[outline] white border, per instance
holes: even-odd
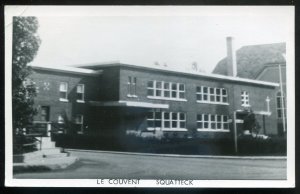
[[[288,139],[287,152],[287,180],[194,180],[194,185],[185,187],[196,187],[215,188],[219,187],[226,188],[248,188],[252,187],[259,188],[272,188],[295,187],[295,97],[295,90],[294,68],[295,64],[294,25],[295,14],[294,6],[230,6],[175,6],[84,6],[67,6],[27,6],[34,10],[28,15],[43,16],[56,16],[117,16],[125,15],[130,16],[149,16],[153,15],[172,16],[197,16],[201,15],[212,16],[219,12],[223,15],[241,14],[245,14],[245,10],[255,9],[255,14],[259,15],[267,12],[274,15],[282,12],[282,10],[290,13],[289,17],[290,35],[287,44],[287,53],[286,57],[287,63],[287,97],[287,111],[288,130],[287,135]],[[99,187],[112,187],[112,185],[107,184],[101,185],[97,185],[95,179],[13,179],[12,170],[12,118],[11,74],[11,67],[12,59],[11,55],[12,45],[12,16],[20,14],[20,9],[25,8],[25,6],[5,6],[5,81],[5,97],[5,146],[5,175],[5,186],[32,187]],[[140,180],[140,185],[113,185],[113,187],[180,187],[181,186],[157,186],[155,180]],[[26,16],[26,11],[22,16]],[[247,12],[250,15],[254,13]],[[15,13],[14,10],[19,10]],[[211,12],[213,9],[214,13]]]

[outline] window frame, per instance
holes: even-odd
[[[68,98],[68,86],[69,88],[68,84],[69,86],[68,82],[60,82],[59,89],[59,100],[64,102],[68,102],[69,101]],[[62,90],[62,84],[65,84],[66,88],[65,90]],[[62,99],[61,94],[64,93],[65,93],[64,97]]]
[[[77,84],[76,89],[77,98],[76,101],[80,103],[86,102],[85,101],[85,84]],[[78,87],[81,86],[82,86],[82,90],[84,90],[82,92],[78,92]],[[81,94],[82,95],[82,99],[78,99],[78,94]]]
[[[199,103],[217,104],[224,105],[229,105],[228,98],[228,92],[226,88],[221,88],[205,86],[196,86],[196,102]],[[223,91],[225,91],[225,93],[223,96]],[[219,91],[219,95],[218,93]]]
[[[169,131],[188,131],[186,127],[186,113],[184,112],[171,112],[161,111],[161,116],[160,118],[156,117],[156,114],[154,113],[159,111],[152,111],[154,110],[150,111],[154,117],[152,118],[146,118],[147,122],[147,130],[152,131],[156,130]],[[157,120],[160,121],[161,125],[160,127],[156,127],[155,123],[152,128],[152,126],[149,127],[148,122],[156,122]],[[184,124],[185,128],[180,127],[182,124],[183,122]],[[184,117],[182,120],[180,117],[183,113]],[[168,123],[168,126],[166,126],[166,123]],[[165,116],[168,115],[167,117]],[[177,127],[172,127],[175,126]]]
[[[127,85],[127,97],[132,97],[136,98],[137,96],[136,89],[137,91],[137,77],[132,76],[128,76]]]
[[[170,100],[177,101],[187,101],[185,92],[187,91],[185,89],[186,87],[184,83],[179,83],[164,81],[153,80],[149,80],[147,83],[147,98],[152,99]],[[151,82],[152,87],[149,87],[149,83]],[[180,86],[183,86],[183,89],[180,89]],[[152,95],[148,95],[151,93],[152,93]],[[159,85],[157,84],[160,83]],[[184,97],[179,97],[182,96]],[[174,87],[175,85],[175,89]],[[174,95],[175,93],[175,97]]]
[[[201,132],[229,132],[230,130],[229,128],[228,115],[209,114],[204,113],[200,113],[196,115],[197,131]],[[204,118],[208,117],[207,118],[207,119]],[[220,127],[217,126],[219,125]],[[213,126],[214,124],[214,128]],[[221,119],[218,119],[219,118]]]
[[[276,102],[277,118],[280,119],[284,119],[282,118],[286,119],[287,118],[286,115],[287,115],[286,108],[286,98],[284,92],[282,96],[280,90],[278,93],[277,91],[276,98]],[[286,117],[283,117],[283,110],[284,112],[284,116]],[[283,99],[283,103],[282,105],[282,101]],[[279,113],[280,111],[280,115]]]
[[[248,91],[244,90],[242,90],[241,93],[241,106],[244,107],[251,107],[250,102],[250,93]]]

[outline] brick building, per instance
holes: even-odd
[[[194,72],[186,72],[173,70],[166,67],[143,67],[129,64],[117,63],[85,65],[83,66],[54,68],[38,66],[32,66],[34,73],[30,76],[38,88],[38,92],[35,102],[38,109],[38,113],[35,118],[35,122],[62,123],[69,121],[75,123],[76,132],[94,134],[113,134],[124,135],[129,132],[148,133],[160,132],[169,137],[185,137],[194,136],[206,138],[232,137],[233,132],[243,133],[248,129],[243,129],[244,110],[252,110],[261,126],[260,134],[277,135],[276,114],[276,94],[279,85],[275,83],[236,77],[234,53],[231,48],[231,40],[229,38],[228,43],[230,60],[228,69],[232,69],[229,76]]]

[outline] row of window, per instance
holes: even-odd
[[[68,83],[66,82],[60,82],[59,93],[60,91],[60,100],[63,101],[68,101]],[[77,102],[84,102],[84,93],[85,91],[84,84],[78,84],[76,88],[76,96],[77,94],[76,98]]]
[[[186,115],[185,113],[177,112],[159,112],[152,111],[148,112],[147,120],[148,128],[153,128],[176,129],[185,129],[186,127]]]
[[[166,82],[162,81],[150,80],[152,81],[148,81],[147,88],[147,95],[150,97],[155,97],[167,99],[185,99],[185,85],[181,83]]]
[[[162,81],[152,80],[147,82],[147,96],[151,98],[166,99],[173,100],[171,99],[180,100],[186,100],[185,89],[185,84],[181,83],[168,82]],[[224,88],[218,88],[203,86],[196,86],[196,96],[197,102],[211,103],[224,104],[228,104],[228,91]],[[129,76],[128,79],[128,97],[137,97],[136,90],[137,78]],[[246,91],[241,91],[241,105],[245,107],[250,107],[249,100],[249,93]]]
[[[228,101],[228,97],[227,90],[223,88],[217,88],[202,86],[198,86],[196,89],[196,95],[197,101],[202,102],[208,102],[227,103]]]
[[[186,129],[186,113],[178,112],[165,112],[149,111],[147,117],[147,121],[148,129],[152,130],[157,128],[160,129]],[[222,130],[227,131],[229,130],[228,117],[229,116],[223,115],[202,114],[198,114],[197,117],[197,129],[200,130]]]
[[[198,114],[197,117],[197,126],[198,130],[206,129],[211,130],[229,130],[228,117],[229,116],[223,115],[222,115],[204,114]]]

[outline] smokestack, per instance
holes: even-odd
[[[228,37],[226,38],[227,42],[227,75],[230,76],[236,77],[237,76],[237,72],[236,57],[236,51],[235,53],[233,42],[234,38],[232,37]]]

